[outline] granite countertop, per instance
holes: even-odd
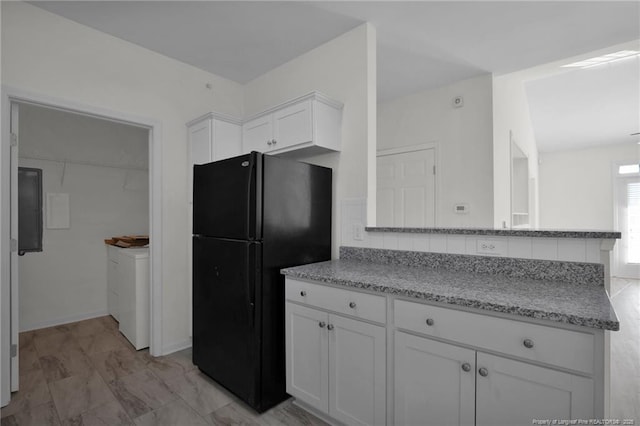
[[[480,228],[410,228],[388,227],[367,227],[364,229],[368,232],[419,233],[437,234],[470,235],[499,236],[526,237],[553,238],[579,238],[602,239],[621,239],[621,233],[617,231],[599,230],[563,230],[541,229],[502,229]]]
[[[485,310],[606,330],[619,330],[619,323],[604,287],[586,284],[510,277],[501,275],[472,273],[421,267],[376,263],[354,260],[335,260],[283,269],[282,273],[289,277],[313,280],[348,287]]]

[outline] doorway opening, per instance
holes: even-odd
[[[614,193],[616,229],[620,231],[622,236],[616,247],[615,254],[616,276],[623,278],[640,278],[640,166],[636,164],[626,164],[616,167],[616,173]]]
[[[61,191],[49,192],[45,187],[43,196],[44,208],[44,234],[48,233],[47,222],[51,219],[51,232],[65,231],[55,225],[65,225],[68,218],[71,230],[78,223],[76,214],[81,214],[83,221],[92,223],[94,232],[91,237],[105,253],[102,259],[76,264],[81,269],[102,268],[106,270],[107,261],[104,240],[115,235],[140,232],[126,230],[103,234],[97,225],[103,222],[105,217],[98,213],[87,213],[88,205],[77,209],[78,198],[69,193],[60,197],[52,196],[51,205],[54,209],[48,209],[47,202],[49,194],[64,194],[65,185],[69,185],[93,195],[93,201],[109,198],[101,189],[90,184],[108,181],[105,177],[118,169],[115,165],[71,156],[65,159],[48,157],[52,153],[42,147],[28,159],[19,159],[20,149],[20,109],[42,108],[59,114],[63,113],[114,125],[137,129],[144,138],[144,168],[133,165],[124,168],[124,174],[120,180],[120,191],[138,192],[137,199],[128,203],[146,204],[146,234],[150,235],[148,276],[149,312],[149,350],[151,355],[160,356],[163,350],[162,342],[161,243],[161,208],[162,204],[161,179],[161,124],[154,120],[122,113],[93,106],[24,92],[17,89],[3,87],[2,106],[3,140],[1,156],[2,190],[2,214],[0,218],[2,234],[2,285],[0,291],[2,306],[2,324],[0,362],[0,388],[1,406],[9,402],[11,392],[19,389],[18,350],[18,333],[26,327],[32,328],[109,313],[106,308],[54,318],[22,325],[20,321],[20,291],[19,280],[20,264],[18,245],[18,166],[20,162],[42,162],[45,182],[48,174],[54,177],[53,181]],[[102,177],[90,179],[78,179],[87,168],[100,169]],[[125,151],[110,157],[104,152],[97,153],[97,158],[116,158],[120,161],[131,160]],[[70,150],[75,155],[85,154],[92,150],[89,145],[77,145]],[[104,295],[95,293],[91,296],[100,299]],[[50,211],[56,210],[53,218],[48,218]],[[43,240],[45,252],[47,248],[46,235]],[[52,271],[56,263],[52,262],[48,265]],[[43,300],[45,310],[51,307]],[[47,174],[47,168],[54,171]]]

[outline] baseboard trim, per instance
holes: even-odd
[[[49,320],[45,321],[32,323],[20,324],[20,332],[23,332],[65,324],[108,315],[108,310],[101,310],[92,312],[68,316]]]
[[[178,342],[172,344],[167,346],[164,346],[162,351],[162,355],[168,355],[175,352],[186,349],[192,346],[192,340],[193,339],[189,338],[188,339]]]
[[[301,401],[294,397],[292,403],[293,404],[317,417],[321,420],[333,426],[340,426],[343,424],[331,417],[326,413],[320,411],[314,407],[311,406],[306,403]]]

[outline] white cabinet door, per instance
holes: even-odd
[[[212,161],[216,161],[240,155],[242,146],[242,128],[237,124],[231,123],[219,120],[213,120],[213,152]]]
[[[313,139],[312,108],[312,103],[310,100],[289,106],[273,113],[273,137],[276,143],[270,148],[275,151],[304,143],[311,143]]]
[[[476,425],[483,426],[508,425],[513,426],[525,425],[530,426],[533,419],[589,419],[594,417],[593,404],[594,381],[590,379],[479,352],[477,352],[477,376]]]
[[[212,148],[211,144],[212,128],[212,119],[206,119],[189,127],[188,131],[189,133],[189,137],[190,157],[191,165],[208,163],[212,161]]]
[[[244,153],[248,153],[252,151],[265,152],[271,149],[271,142],[273,138],[272,114],[267,115],[247,122],[242,126],[242,150]]]
[[[330,315],[328,328],[329,340],[329,414],[334,418],[348,425],[384,425],[386,421],[386,328],[335,315]]]
[[[328,314],[317,310],[286,302],[286,391],[290,394],[312,406],[324,412],[328,412],[328,337],[327,332]]]
[[[473,425],[475,420],[475,351],[396,331],[395,341],[395,425],[434,425]]]

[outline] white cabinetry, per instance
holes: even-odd
[[[287,392],[312,407],[348,425],[382,425],[386,423],[386,331],[385,327],[331,312],[351,312],[367,320],[374,320],[365,313],[375,310],[375,306],[368,306],[368,300],[380,301],[385,306],[385,298],[310,284],[293,280],[287,280],[286,287],[287,296],[286,309],[286,338]],[[308,307],[297,303],[306,303]]]
[[[121,249],[118,266],[120,274],[119,310],[120,314],[119,330],[133,345],[137,349],[149,347],[149,318],[150,314],[149,303],[149,256],[148,249]]]
[[[311,154],[329,151],[339,151],[341,147],[341,132],[342,104],[332,100],[316,92],[309,94],[265,111],[250,118],[243,123],[243,152],[255,151],[273,154],[278,154],[298,150],[304,150]]]
[[[587,378],[488,354],[477,352],[477,365],[478,369],[476,403],[476,425],[487,426],[507,424],[516,426],[532,425],[532,419],[594,419],[593,395],[594,383],[592,379]]]
[[[108,312],[116,321],[120,320],[118,305],[118,296],[120,285],[120,279],[118,266],[119,258],[118,254],[119,248],[107,244],[107,296]]]
[[[395,338],[395,425],[473,425],[475,414],[475,351],[469,349],[447,344],[397,331]]]
[[[232,157],[241,154],[241,128],[240,121],[220,114],[210,113],[187,123],[189,140],[190,156],[190,164],[202,164],[223,159]]]
[[[286,359],[287,391],[303,405],[342,423],[362,425],[379,424],[435,426],[446,425],[484,426],[495,425],[530,425],[533,419],[587,419],[604,417],[604,333],[600,330],[569,326],[549,326],[534,320],[526,321],[427,304],[390,295],[373,294],[314,282],[300,281],[287,277],[285,290],[286,304]]]
[[[138,350],[149,346],[149,318],[150,314],[149,301],[149,248],[124,249],[108,245],[107,285],[108,291],[108,311],[119,323],[119,330],[132,344]]]
[[[418,419],[423,419],[421,425],[444,425],[442,419],[449,419],[445,424],[474,425],[473,412],[476,425],[530,425],[533,419],[593,419],[601,410],[594,408],[594,379],[558,369],[590,372],[594,371],[594,338],[592,334],[553,328],[405,301],[396,300],[394,306],[396,328],[426,336],[419,337],[400,331],[395,331],[395,425],[414,425]],[[480,348],[543,362],[550,367],[536,365],[482,352]],[[455,345],[433,340],[427,336],[449,340]],[[456,345],[473,345],[477,351]]]

